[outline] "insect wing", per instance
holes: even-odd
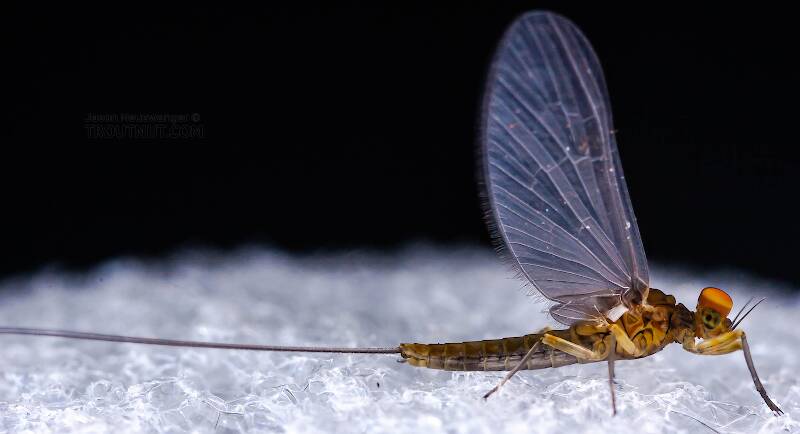
[[[630,201],[612,129],[610,106],[602,71],[596,56],[583,34],[567,19],[551,13],[533,11],[516,20],[505,34],[492,65],[486,91],[482,128],[484,183],[488,200],[490,225],[505,254],[522,275],[547,298],[556,303],[549,309],[555,319],[566,324],[598,317],[598,312],[616,316],[625,310],[618,307],[639,302],[647,293],[649,278],[645,255]]]

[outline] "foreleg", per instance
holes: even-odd
[[[742,349],[741,338],[744,333],[740,330],[734,330],[722,334],[716,337],[704,340],[696,344],[693,338],[683,343],[684,350],[697,354],[704,355],[718,355],[727,354]]]
[[[770,399],[756,372],[745,333],[741,330],[734,330],[713,338],[704,340],[696,345],[694,339],[690,339],[684,342],[683,348],[688,351],[696,354],[705,355],[718,355],[727,354],[740,349],[744,352],[745,359],[756,389],[769,408],[778,415],[783,414],[782,410]]]

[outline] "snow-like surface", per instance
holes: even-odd
[[[692,308],[701,287],[715,284],[730,291],[738,307],[751,295],[770,296],[744,323],[764,385],[787,415],[774,418],[754,389],[741,353],[718,357],[703,357],[685,353],[676,345],[650,358],[617,363],[619,416],[611,418],[605,364],[577,365],[551,370],[523,371],[486,403],[480,396],[500,379],[501,373],[454,373],[409,367],[392,355],[299,355],[237,351],[181,349],[0,335],[0,429],[9,432],[233,432],[464,433],[595,432],[599,433],[726,432],[800,432],[800,338],[794,325],[800,311],[800,298],[775,284],[732,272],[700,275],[655,268],[652,283]],[[272,344],[372,346],[394,346],[401,342],[438,342],[515,336],[538,330],[550,322],[541,305],[534,302],[489,251],[414,248],[392,255],[363,253],[297,259],[269,251],[250,250],[229,254],[184,254],[159,262],[116,261],[85,274],[44,272],[0,284],[0,323],[147,336]]]

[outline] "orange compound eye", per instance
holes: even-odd
[[[712,309],[719,313],[723,318],[728,316],[732,308],[733,304],[731,297],[721,289],[713,287],[707,287],[702,290],[698,300],[698,306]]]

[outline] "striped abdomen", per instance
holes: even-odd
[[[404,343],[400,345],[401,356],[414,366],[453,371],[499,371],[513,369],[536,343],[541,341],[543,334],[529,334],[521,337],[509,337],[501,339],[439,344]],[[579,362],[575,357],[540,343],[535,353],[522,369],[539,369],[563,366]],[[567,339],[571,338],[569,330],[547,331],[547,333]]]

